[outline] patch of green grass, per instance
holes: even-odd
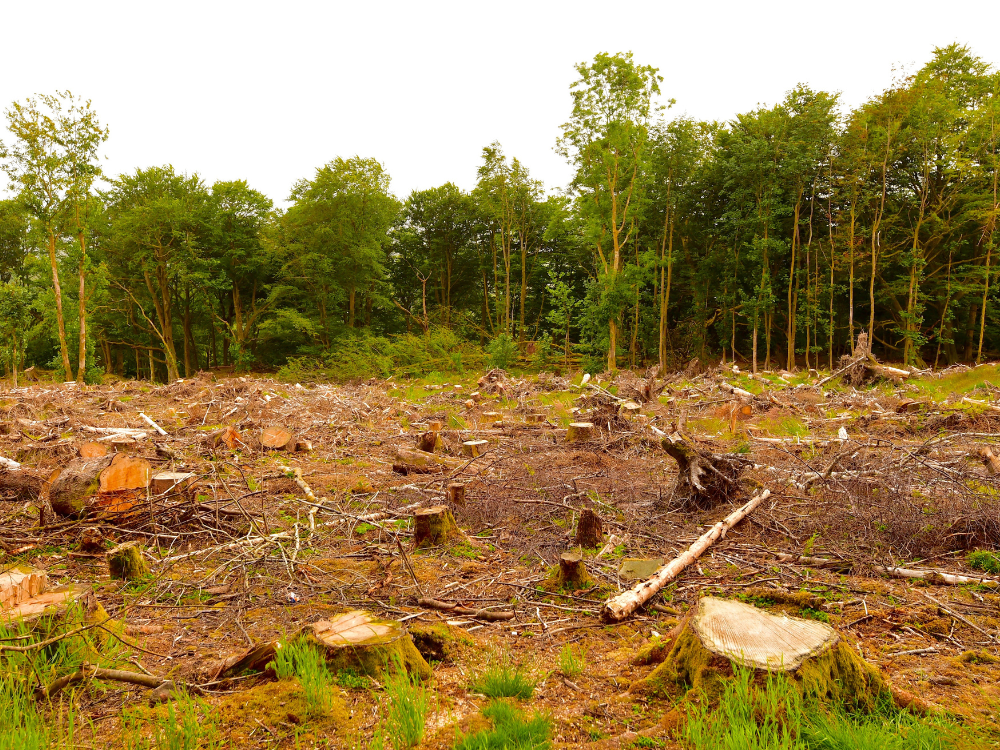
[[[470,544],[463,542],[453,546],[449,551],[452,556],[473,559],[478,559],[481,554],[481,550]]]
[[[429,707],[429,693],[421,684],[418,676],[409,674],[405,668],[397,668],[385,681],[385,691],[388,699],[384,729],[396,750],[418,746],[423,739]]]
[[[584,654],[574,649],[570,644],[566,644],[561,651],[560,656],[560,670],[565,677],[572,679],[580,675],[586,666],[586,662]]]
[[[975,730],[961,726],[944,716],[920,717],[886,704],[871,713],[849,712],[837,707],[806,705],[790,680],[783,675],[767,675],[765,684],[755,684],[752,669],[736,668],[734,678],[728,681],[716,707],[707,698],[690,705],[680,736],[691,750],[756,750],[763,747],[772,750],[962,750],[985,746]]]
[[[966,393],[973,391],[987,384],[996,386],[1000,385],[1000,367],[994,366],[982,366],[974,369],[937,378],[933,377],[914,379],[909,381],[935,401],[942,401],[950,395]]]
[[[321,715],[332,708],[334,695],[332,689],[333,679],[326,665],[325,658],[319,650],[302,639],[281,645],[277,650],[272,664],[279,680],[297,678],[303,690],[303,695],[311,713]]]
[[[819,621],[826,623],[830,622],[829,614],[823,611],[807,607],[806,607],[801,610],[802,617]]]
[[[491,728],[467,736],[459,737],[454,744],[454,750],[542,750],[551,746],[551,718],[537,711],[529,716],[511,704],[505,701],[492,701],[481,713],[491,722]]]
[[[136,713],[126,713],[123,717],[123,747],[127,750],[215,750],[223,745],[217,724],[212,719],[213,713],[211,707],[200,698],[179,692],[175,701],[168,702],[164,713],[151,720],[140,719]]]
[[[524,674],[520,667],[512,664],[509,657],[504,656],[491,665],[472,683],[471,690],[491,698],[515,698],[526,700],[532,697],[536,683]]]
[[[784,417],[762,420],[759,426],[775,436],[800,437],[805,437],[809,431],[805,423],[794,417],[788,416]]]
[[[976,550],[968,554],[966,558],[967,564],[973,569],[995,574],[1000,573],[1000,556],[994,553],[983,550]]]

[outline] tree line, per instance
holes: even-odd
[[[89,102],[65,91],[13,103],[6,111],[8,133],[0,143],[0,165],[8,178],[9,198],[0,202],[0,356],[7,376],[32,365],[55,370],[57,377],[94,382],[104,373],[171,381],[208,367],[321,369],[340,377],[455,368],[479,356],[504,365],[522,357],[544,367],[578,363],[594,370],[683,364],[694,357],[747,362],[751,368],[832,366],[864,331],[882,357],[918,366],[936,366],[1000,355],[995,232],[1000,211],[1000,74],[964,46],[936,48],[930,62],[856,108],[844,108],[838,95],[799,84],[780,101],[717,123],[667,115],[674,102],[661,99],[662,75],[627,54],[602,54],[577,66],[568,113],[554,147],[574,168],[572,184],[550,192],[496,142],[484,147],[474,189],[466,192],[451,182],[397,198],[384,165],[375,158],[336,158],[294,184],[283,209],[242,180],[214,183],[159,165],[116,176],[103,174],[99,151],[110,135]]]

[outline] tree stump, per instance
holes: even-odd
[[[565,590],[572,590],[586,588],[594,584],[584,565],[582,551],[570,551],[562,554],[559,561],[559,570],[556,582],[557,588]]]
[[[354,610],[328,620],[321,620],[312,624],[306,634],[325,649],[328,663],[334,672],[351,669],[366,675],[379,676],[390,670],[401,668],[422,680],[433,678],[433,671],[416,648],[409,635],[398,621],[376,619],[364,611]]]
[[[104,551],[104,537],[99,527],[85,527],[82,531],[78,539],[78,547],[79,551],[90,554],[95,554]]]
[[[630,421],[632,420],[641,413],[641,407],[639,404],[632,401],[628,401],[620,405],[618,412],[621,417]]]
[[[443,429],[443,425],[441,421],[437,420],[432,420],[428,422],[428,430],[434,432],[438,432]]]
[[[462,443],[462,451],[463,455],[473,458],[482,455],[489,441],[484,440],[470,440]]]
[[[578,522],[574,543],[583,548],[595,548],[600,545],[603,538],[603,526],[600,517],[590,509],[584,509],[581,513]]]
[[[215,449],[224,446],[230,450],[234,450],[239,446],[244,444],[238,431],[231,426],[228,426],[224,428],[208,434],[203,440],[205,445],[211,449]]]
[[[288,452],[295,452],[297,448],[297,442],[296,438],[292,432],[281,427],[275,426],[271,426],[262,431],[261,442],[263,448],[273,450],[282,450]]]
[[[429,453],[435,453],[440,451],[443,447],[443,443],[437,431],[430,430],[419,435],[417,446],[419,450]]]
[[[109,572],[112,578],[124,580],[133,580],[145,578],[151,573],[143,557],[137,541],[130,541],[119,545],[107,552]]]
[[[710,509],[742,492],[740,477],[751,462],[740,456],[711,453],[702,449],[686,436],[676,432],[663,438],[661,444],[666,453],[678,463],[678,475],[670,497],[680,500],[683,507],[702,509]]]
[[[465,506],[465,485],[462,483],[453,482],[448,484],[446,488],[446,496],[449,502],[459,506]]]
[[[566,435],[566,442],[585,442],[591,440],[593,437],[595,429],[593,424],[589,422],[578,422],[569,424]]]
[[[27,568],[14,568],[0,574],[0,611],[9,609],[46,591],[48,581],[46,572]]]
[[[535,413],[533,414],[528,414],[526,418],[527,422],[535,424],[543,423],[547,420],[545,414]]]
[[[417,510],[413,514],[415,547],[419,548],[444,545],[458,538],[464,538],[447,506],[441,505]]]
[[[490,412],[483,412],[482,416],[484,420],[493,422],[502,420],[502,414],[499,412],[488,411]]]
[[[632,685],[630,692],[673,696],[689,687],[714,699],[721,694],[725,681],[733,677],[735,664],[762,674],[783,673],[789,676],[804,696],[872,709],[887,687],[879,672],[865,661],[829,626],[818,621],[774,615],[742,602],[705,596],[668,637],[670,643],[658,651],[665,659],[652,673]]]
[[[196,483],[197,476],[193,473],[187,472],[160,472],[152,477],[150,486],[152,494],[159,495],[168,493],[175,494],[184,494],[189,493]]]

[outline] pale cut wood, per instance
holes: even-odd
[[[936,583],[942,583],[952,585],[973,584],[994,587],[1000,586],[1000,581],[982,577],[968,576],[925,569],[910,569],[895,567],[875,568],[893,578],[919,579],[926,580]]]
[[[707,650],[744,666],[775,672],[795,672],[807,659],[817,656],[838,643],[839,637],[835,630],[822,622],[774,615],[742,602],[705,596],[699,602],[697,610],[691,622],[692,629]]]
[[[328,646],[336,648],[361,644],[369,640],[392,634],[399,629],[390,623],[373,620],[368,614],[362,611],[355,610],[336,617],[332,621],[322,620],[312,624],[312,628],[315,636]]]
[[[44,592],[47,587],[47,572],[30,569],[15,569],[0,574],[0,610],[5,610],[13,607]]]
[[[167,436],[168,434],[165,430],[152,419],[144,413],[140,412],[139,416],[161,436]]]
[[[114,458],[109,466],[100,473],[99,488],[101,494],[131,490],[145,489],[149,486],[151,478],[151,466],[146,460],[118,453]]]
[[[566,442],[581,442],[588,441],[593,437],[594,431],[594,425],[589,422],[577,422],[569,424],[566,435]]]
[[[988,446],[982,446],[975,451],[979,458],[981,459],[991,475],[995,475],[1000,474],[1000,457],[996,456]]]
[[[283,450],[289,452],[294,452],[297,446],[297,442],[295,437],[291,431],[277,426],[271,426],[264,430],[261,437],[261,443],[265,448],[275,450]]]
[[[752,399],[754,398],[754,394],[750,392],[732,385],[724,381],[719,384],[720,389],[733,395],[741,398]]]
[[[2,610],[2,616],[6,619],[24,619],[33,618],[49,611],[58,611],[63,610],[71,603],[83,600],[92,599],[92,591],[89,586],[81,584],[68,584],[49,591],[44,592],[23,601],[9,609]]]
[[[23,467],[21,464],[13,460],[5,458],[0,455],[0,467],[10,470],[15,471],[19,470]]]
[[[107,446],[97,442],[90,441],[81,445],[79,451],[80,457],[85,459],[96,458],[106,456],[109,452]]]
[[[167,493],[182,493],[188,491],[194,484],[196,480],[196,474],[188,472],[160,472],[152,477],[150,485],[153,494],[159,495]]]
[[[472,457],[478,457],[483,453],[489,441],[481,440],[471,440],[463,442],[462,447],[462,451],[465,456]]]
[[[601,614],[606,621],[615,622],[623,620],[654,596],[665,585],[676,578],[685,568],[696,560],[715,542],[724,537],[727,532],[761,504],[771,495],[770,490],[766,489],[742,506],[717,523],[690,546],[688,550],[672,560],[645,581],[607,601],[602,608]]]

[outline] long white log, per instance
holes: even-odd
[[[0,455],[0,467],[10,470],[20,470],[22,467],[22,465],[15,461],[10,459],[5,458]]]
[[[84,425],[81,428],[86,431],[98,434],[111,435],[122,435],[134,437],[139,436],[145,437],[147,433],[143,430],[136,428],[95,427]]]
[[[895,567],[875,568],[884,572],[891,577],[928,580],[955,585],[972,584],[993,587],[1000,587],[1000,581],[984,577],[976,577],[925,569],[911,569]]]
[[[159,434],[162,436],[166,436],[169,434],[152,419],[145,414],[140,412],[139,416]]]
[[[716,524],[691,545],[688,550],[678,556],[662,567],[647,580],[607,601],[601,610],[602,617],[605,621],[616,622],[623,620],[654,596],[665,585],[676,578],[684,569],[694,562],[714,543],[725,536],[727,532],[761,504],[771,495],[770,490],[766,489]]]

